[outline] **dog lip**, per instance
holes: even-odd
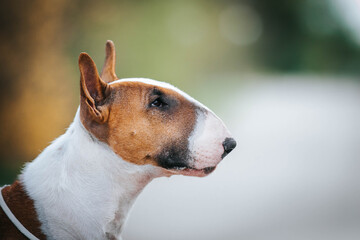
[[[206,167],[201,169],[197,169],[192,167],[179,167],[171,169],[168,169],[174,173],[182,175],[191,176],[203,177],[208,175],[213,172],[216,168],[216,166],[211,166],[213,167]]]
[[[201,169],[203,170],[205,174],[209,174],[213,172],[215,170],[216,166],[212,166],[214,167],[208,167]]]

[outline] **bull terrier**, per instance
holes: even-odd
[[[212,172],[223,158],[235,148],[236,143],[222,121],[209,109],[185,93],[170,84],[149,79],[141,78],[118,79],[115,73],[115,48],[112,41],[107,41],[105,62],[100,75],[95,64],[88,54],[82,52],[79,57],[80,79],[80,105],[73,121],[65,133],[54,141],[36,158],[25,166],[18,178],[12,185],[3,187],[1,192],[0,227],[0,239],[120,239],[121,232],[129,210],[142,190],[153,178],[178,174],[201,177],[206,176]]]

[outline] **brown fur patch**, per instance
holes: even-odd
[[[88,130],[99,139],[109,144],[113,151],[125,160],[139,165],[148,164],[159,165],[156,158],[168,145],[183,147],[187,148],[188,138],[194,127],[196,120],[196,113],[195,106],[183,96],[172,90],[139,82],[121,82],[110,85],[110,96],[106,104],[109,109],[108,121],[103,125],[106,126],[106,139],[103,138],[104,135],[98,131],[99,127],[91,127],[92,124],[87,123],[87,119],[82,118],[82,122],[86,124]],[[149,107],[150,102],[155,100],[156,96],[151,96],[155,88],[160,91],[172,101],[172,107],[165,111],[162,111],[155,107]]]
[[[99,140],[105,142],[121,157],[126,161],[141,165],[146,164],[151,164],[165,168],[184,167],[189,158],[188,141],[189,136],[193,129],[196,121],[196,107],[182,95],[173,90],[139,82],[120,82],[110,85],[103,81],[99,75],[95,64],[89,55],[82,52],[79,57],[79,65],[81,76],[81,86],[80,119],[86,129]],[[114,72],[115,64],[115,50],[112,42],[108,40],[106,48],[106,58],[103,73],[103,77],[109,77],[108,81],[112,81],[116,76]],[[155,99],[160,99],[160,104],[150,105]],[[164,107],[155,106],[164,103]]]
[[[15,181],[12,185],[5,188],[2,191],[3,196],[5,201],[9,208],[15,216],[23,225],[23,226],[35,236],[40,239],[46,239],[45,235],[41,231],[40,227],[41,225],[38,219],[37,214],[34,207],[34,202],[29,197],[24,190],[22,185],[19,181]],[[16,240],[27,239],[14,225],[8,218],[4,212],[0,207],[0,239],[12,240],[12,239]]]

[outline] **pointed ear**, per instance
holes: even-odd
[[[80,83],[81,95],[81,107],[88,108],[87,110],[93,118],[95,120],[100,123],[107,121],[108,111],[102,104],[109,93],[109,88],[108,84],[101,80],[99,76],[98,71],[95,64],[91,58],[87,53],[81,53],[79,57],[79,65],[81,77]]]
[[[106,43],[105,53],[106,52],[105,60],[102,71],[101,76],[101,77],[104,81],[108,83],[118,79],[115,73],[115,48],[114,43],[110,40],[109,39]]]

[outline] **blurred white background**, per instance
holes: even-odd
[[[140,195],[129,217],[123,237],[128,240],[153,239],[159,240],[178,239],[197,240],[201,239],[214,240],[222,239],[283,240],[295,239],[304,240],[356,240],[360,238],[360,84],[350,79],[335,79],[330,77],[294,76],[274,76],[270,77],[248,76],[249,82],[240,87],[231,88],[219,87],[220,91],[229,91],[227,97],[213,96],[217,102],[215,110],[227,124],[237,140],[238,146],[218,167],[214,173],[205,178],[198,178],[178,176],[154,180]]]

